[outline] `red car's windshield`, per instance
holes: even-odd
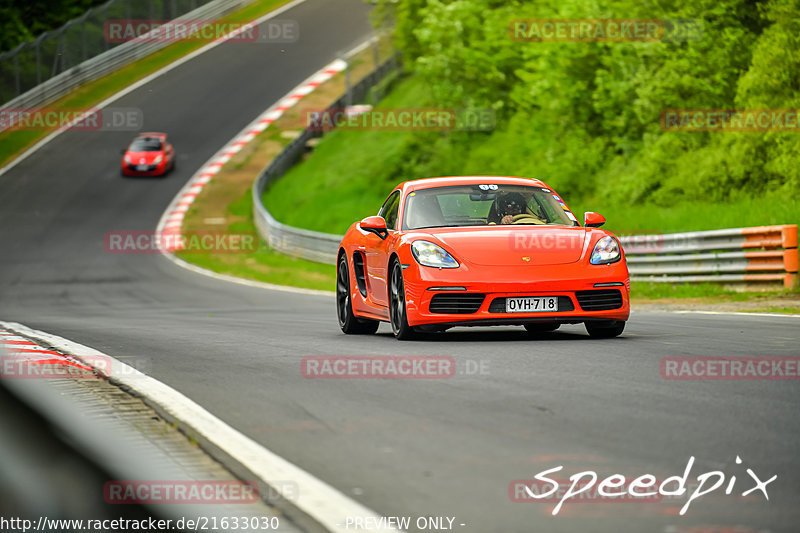
[[[142,138],[136,138],[131,144],[128,150],[132,152],[162,151],[162,143],[161,139],[152,137],[144,137]]]
[[[404,229],[459,226],[476,226],[510,224],[561,225],[574,226],[579,224],[553,191],[541,187],[487,183],[485,184],[439,187],[414,191],[407,196],[404,214]]]

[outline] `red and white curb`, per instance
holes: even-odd
[[[345,69],[348,65],[344,60],[338,59],[328,65],[305,81],[255,119],[197,171],[172,201],[159,222],[156,232],[160,236],[180,233],[185,216],[192,204],[203,189],[232,157],[305,96],[311,93],[320,85]],[[180,239],[171,239],[163,238],[159,240],[162,252],[169,252],[180,248]]]
[[[0,379],[28,379],[33,378],[50,379],[68,377],[97,377],[92,367],[72,357],[42,346],[12,331],[0,329]]]

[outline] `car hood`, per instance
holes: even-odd
[[[516,226],[496,226],[477,228],[454,228],[426,229],[425,233],[433,237],[432,242],[438,240],[445,248],[452,252],[457,260],[480,265],[499,266],[518,265],[528,263],[532,265],[557,265],[577,262],[581,257],[586,246],[588,231],[582,227],[531,226],[520,225]]]
[[[132,164],[138,165],[139,164],[153,164],[156,158],[160,156],[163,156],[163,152],[159,151],[146,151],[144,152],[127,152],[126,156],[127,155]]]

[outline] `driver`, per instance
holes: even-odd
[[[513,217],[517,215],[522,214],[526,203],[522,194],[515,192],[504,195],[498,199],[498,214],[500,218],[500,224],[511,224],[514,222]]]

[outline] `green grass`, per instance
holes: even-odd
[[[618,234],[657,233],[665,233],[712,230],[716,229],[786,224],[800,224],[800,198],[769,194],[753,198],[745,197],[725,203],[692,202],[669,207],[662,207],[654,205],[605,205],[599,202],[572,202],[564,198],[577,215],[587,211],[596,211],[605,216],[607,221],[604,227]]]
[[[722,285],[710,283],[676,284],[649,282],[631,282],[631,297],[637,299],[646,299],[650,300],[680,298],[695,298],[716,299],[739,302],[760,300],[770,298],[800,298],[800,291],[783,289],[778,290],[774,289],[762,291],[737,291]]]
[[[648,282],[631,282],[631,298],[640,299],[697,298],[724,297],[729,300],[738,301],[744,301],[752,298],[751,293],[739,292],[720,285],[709,283],[683,284],[675,284]]]
[[[794,314],[800,314],[800,307],[794,307],[790,306],[788,307],[769,306],[767,307],[758,309],[750,310],[745,310],[745,312],[771,313]]]
[[[331,291],[335,290],[335,266],[323,264],[287,256],[272,250],[262,240],[256,252],[232,255],[220,254],[208,254],[177,252],[177,256],[196,265],[216,272],[269,283],[305,288]],[[244,221],[230,224],[227,229],[228,233],[258,234],[252,216],[252,196],[249,188],[242,198],[228,206],[228,211],[234,215],[245,217]]]
[[[60,109],[73,110],[90,108],[137,81],[151,74],[184,56],[208,44],[209,43],[200,41],[174,43],[140,60],[134,62],[104,77],[87,84],[55,102],[48,104],[46,108],[56,110]],[[54,130],[18,131],[0,132],[0,167],[4,166],[27,149]],[[288,0],[258,0],[253,3],[220,19],[224,22],[241,22],[253,20],[288,2]]]

